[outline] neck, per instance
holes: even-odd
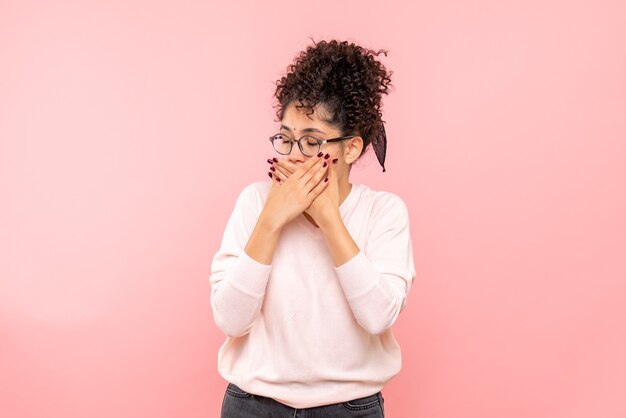
[[[350,184],[348,178],[347,178],[342,177],[338,179],[339,199],[339,205],[341,205],[345,199],[346,199],[350,192],[352,187],[352,186],[351,182]]]

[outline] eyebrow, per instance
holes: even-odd
[[[304,128],[300,131],[305,132],[315,132],[323,134],[327,134],[326,133],[316,128]],[[286,130],[291,131],[291,129],[285,125],[281,125],[281,130]]]

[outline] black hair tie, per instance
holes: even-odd
[[[385,159],[386,155],[386,149],[387,145],[386,134],[384,124],[386,122],[382,122],[380,126],[380,130],[379,135],[373,137],[372,144],[378,160],[383,169],[382,171],[385,172],[386,170],[384,166]]]

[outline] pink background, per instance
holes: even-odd
[[[386,174],[370,152],[353,171],[351,181],[398,193],[409,204],[417,277],[407,306],[393,329],[403,349],[403,371],[383,389],[388,417],[509,417],[626,417],[626,41],[626,5],[621,1],[507,1],[367,2],[361,1],[275,2],[56,1],[0,0],[0,417],[45,417],[218,417],[226,383],[216,372],[217,351],[224,338],[212,321],[209,302],[210,264],[239,191],[249,182],[266,179],[266,159],[273,154],[265,138],[276,131],[273,86],[296,54],[312,42],[335,37],[390,51],[379,59],[393,71],[394,90],[383,101],[389,144]]]

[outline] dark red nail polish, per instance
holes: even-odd
[[[270,170],[273,171],[275,171],[276,170],[274,166],[270,166]]]
[[[338,159],[339,158],[335,158],[331,161],[334,163],[337,163]]]
[[[327,153],[324,157],[326,159],[328,159],[330,156],[331,155]]]
[[[278,177],[276,177],[276,180],[279,182],[282,180]]]
[[[326,161],[323,163],[323,167],[326,167],[328,165]]]
[[[317,155],[317,157],[322,157],[323,155],[324,154],[320,151]]]
[[[268,175],[271,179],[272,177],[272,173],[270,172],[268,172]]]
[[[271,164],[274,162],[270,159],[267,159],[267,161],[270,165]]]
[[[324,178],[326,179],[323,181],[328,182],[328,178]]]
[[[275,157],[271,159],[275,162],[278,162],[279,160]]]

